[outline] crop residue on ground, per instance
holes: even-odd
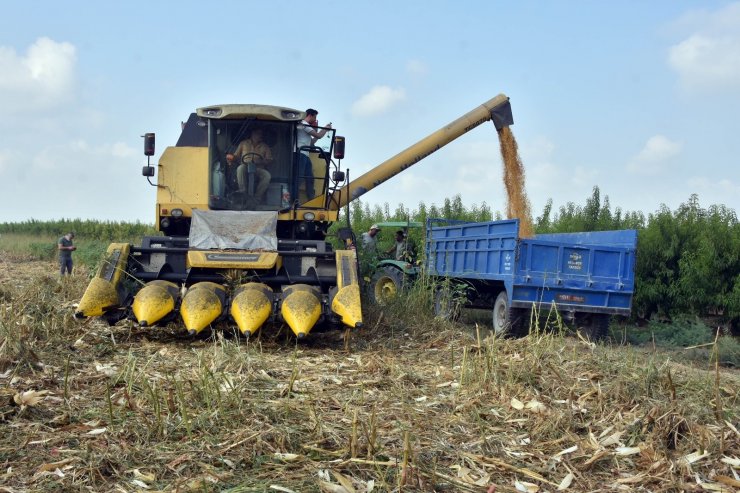
[[[274,327],[250,341],[221,335],[193,341],[171,327],[139,329],[126,322],[110,327],[95,320],[80,322],[73,319],[74,306],[88,282],[81,274],[60,284],[53,262],[9,263],[0,258],[0,491],[356,491],[622,491],[692,490],[733,491],[740,466],[740,434],[738,430],[738,393],[740,378],[736,370],[711,371],[682,367],[656,355],[555,334],[533,334],[521,340],[495,339],[484,329],[477,331],[421,315],[402,323],[399,315],[409,307],[369,308],[367,329],[354,333],[346,350],[340,332],[316,332],[300,344]]]

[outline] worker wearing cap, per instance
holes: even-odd
[[[373,224],[370,228],[369,231],[362,234],[362,245],[365,250],[369,252],[377,252],[377,236],[380,231],[380,229],[377,224]]]

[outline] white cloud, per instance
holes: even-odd
[[[352,104],[351,111],[353,115],[361,117],[375,116],[386,112],[395,104],[405,99],[405,90],[402,88],[392,88],[388,86],[375,86],[370,91],[359,98],[356,102]]]
[[[0,103],[6,111],[19,110],[32,110],[45,109],[67,101],[72,98],[75,86],[76,49],[72,44],[64,42],[59,43],[47,38],[41,37],[29,47],[25,55],[19,56],[13,48],[0,46],[0,81]]]
[[[707,88],[735,86],[740,83],[740,38],[722,38],[694,35],[670,49],[669,60],[670,65],[679,73],[682,82],[689,87],[703,87]]]
[[[562,171],[554,164],[550,162],[536,162],[524,168],[527,170],[526,181],[527,188],[531,194],[552,194],[554,189],[563,176]]]
[[[410,74],[416,76],[425,76],[428,72],[428,68],[426,64],[422,61],[413,59],[414,60],[409,60],[406,64],[406,71]]]
[[[722,204],[733,209],[738,210],[738,197],[740,197],[740,183],[731,180],[727,178],[722,178],[702,176],[693,176],[686,179],[686,184],[688,187],[688,192],[682,199],[686,199],[688,193],[695,193],[699,196],[701,205],[704,207],[715,204]]]
[[[89,152],[89,145],[86,140],[79,139],[78,139],[71,141],[69,144],[70,149],[77,152]]]
[[[582,189],[591,187],[598,182],[597,177],[598,179],[599,172],[595,169],[582,166],[575,166],[572,173],[570,180],[572,184]]]
[[[737,197],[740,193],[740,184],[736,184],[727,179],[714,180],[706,177],[694,176],[687,179],[687,184],[694,190],[702,195],[706,194],[711,195],[722,194],[731,195]]]
[[[130,164],[132,158],[137,155],[137,151],[130,146],[120,142],[93,145],[82,139],[74,139],[67,143],[57,144],[50,144],[36,149],[30,154],[24,154],[17,152],[0,152],[0,179],[6,180],[20,177],[28,177],[40,184],[50,185],[57,182],[55,177],[58,172],[63,171],[65,175],[72,175],[77,173],[88,174],[91,168],[106,170],[112,167]]]
[[[117,157],[126,158],[136,156],[138,155],[137,151],[130,146],[120,142],[115,142],[112,146],[110,150],[112,156]]]
[[[520,153],[522,156],[526,156],[527,160],[542,161],[547,161],[551,160],[555,150],[555,145],[551,140],[543,136],[539,136],[526,143],[520,147]]]
[[[3,176],[8,172],[9,172],[11,168],[11,164],[13,161],[13,153],[8,150],[0,149],[0,179],[8,179]]]
[[[40,148],[35,155],[31,156],[30,163],[29,172],[40,179],[46,178],[49,171],[55,170],[60,167],[61,157],[64,150],[58,148],[47,147],[43,148]]]
[[[526,186],[529,194],[533,196],[551,195],[556,187],[563,182],[564,177],[570,177],[572,173],[563,173],[557,165],[553,163],[555,148],[554,143],[548,138],[540,136],[524,143],[520,147],[520,156],[526,172]]]
[[[460,193],[484,194],[491,191],[492,184],[502,184],[502,167],[498,140],[494,134],[489,141],[471,141],[467,139],[463,142],[455,142],[450,144],[448,153],[450,157],[444,165],[451,167],[446,177],[442,177],[442,183],[454,190],[460,190]]]
[[[680,22],[692,31],[682,41],[669,48],[668,63],[678,74],[682,83],[688,88],[697,89],[735,88],[740,82],[740,3],[733,3],[715,12],[698,11],[687,14]]]
[[[682,151],[683,144],[680,142],[673,141],[662,135],[656,135],[649,138],[642,150],[630,161],[627,167],[629,171],[637,174],[650,175],[656,174],[662,171],[665,163]]]
[[[152,188],[142,178],[129,156],[136,154],[135,150],[123,143],[92,143],[80,138],[64,143],[50,143],[47,147],[36,149],[29,155],[17,151],[0,152],[0,196],[8,203],[16,204],[14,208],[0,211],[0,222],[22,220],[32,217],[39,219],[53,219],[61,217],[94,217],[98,219],[133,220],[140,218],[151,220],[151,205],[154,201]]]
[[[413,193],[419,190],[431,190],[438,186],[439,182],[434,178],[410,171],[407,171],[398,175],[399,188],[406,193]],[[408,206],[415,204],[406,204]]]

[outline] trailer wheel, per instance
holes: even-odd
[[[386,266],[377,270],[372,277],[370,284],[370,293],[373,299],[377,304],[382,305],[386,304],[398,296],[404,287],[404,274],[398,269],[390,266]]]
[[[608,335],[608,329],[611,317],[607,314],[576,314],[576,329],[584,338],[588,338],[592,341],[597,341],[604,340]]]
[[[435,290],[434,301],[434,315],[438,318],[449,321],[454,321],[460,316],[460,301],[455,299],[454,291],[448,287],[440,287]]]
[[[492,320],[494,332],[498,335],[510,335],[514,337],[522,337],[526,335],[524,328],[525,314],[524,310],[510,307],[507,292],[502,290],[498,295],[494,303]]]

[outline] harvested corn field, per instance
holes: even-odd
[[[269,330],[247,341],[217,331],[211,338],[191,340],[172,328],[138,329],[124,321],[111,328],[93,319],[80,324],[71,317],[88,279],[81,273],[60,283],[52,263],[0,259],[0,491],[236,491],[357,492],[380,491],[737,491],[740,466],[738,420],[740,377],[736,370],[688,367],[672,362],[659,353],[616,346],[604,346],[557,334],[533,335],[517,340],[491,338],[487,329],[451,324],[420,314],[400,320],[409,305],[368,313],[366,327],[345,340],[343,332],[321,332],[297,345],[286,329]]]

